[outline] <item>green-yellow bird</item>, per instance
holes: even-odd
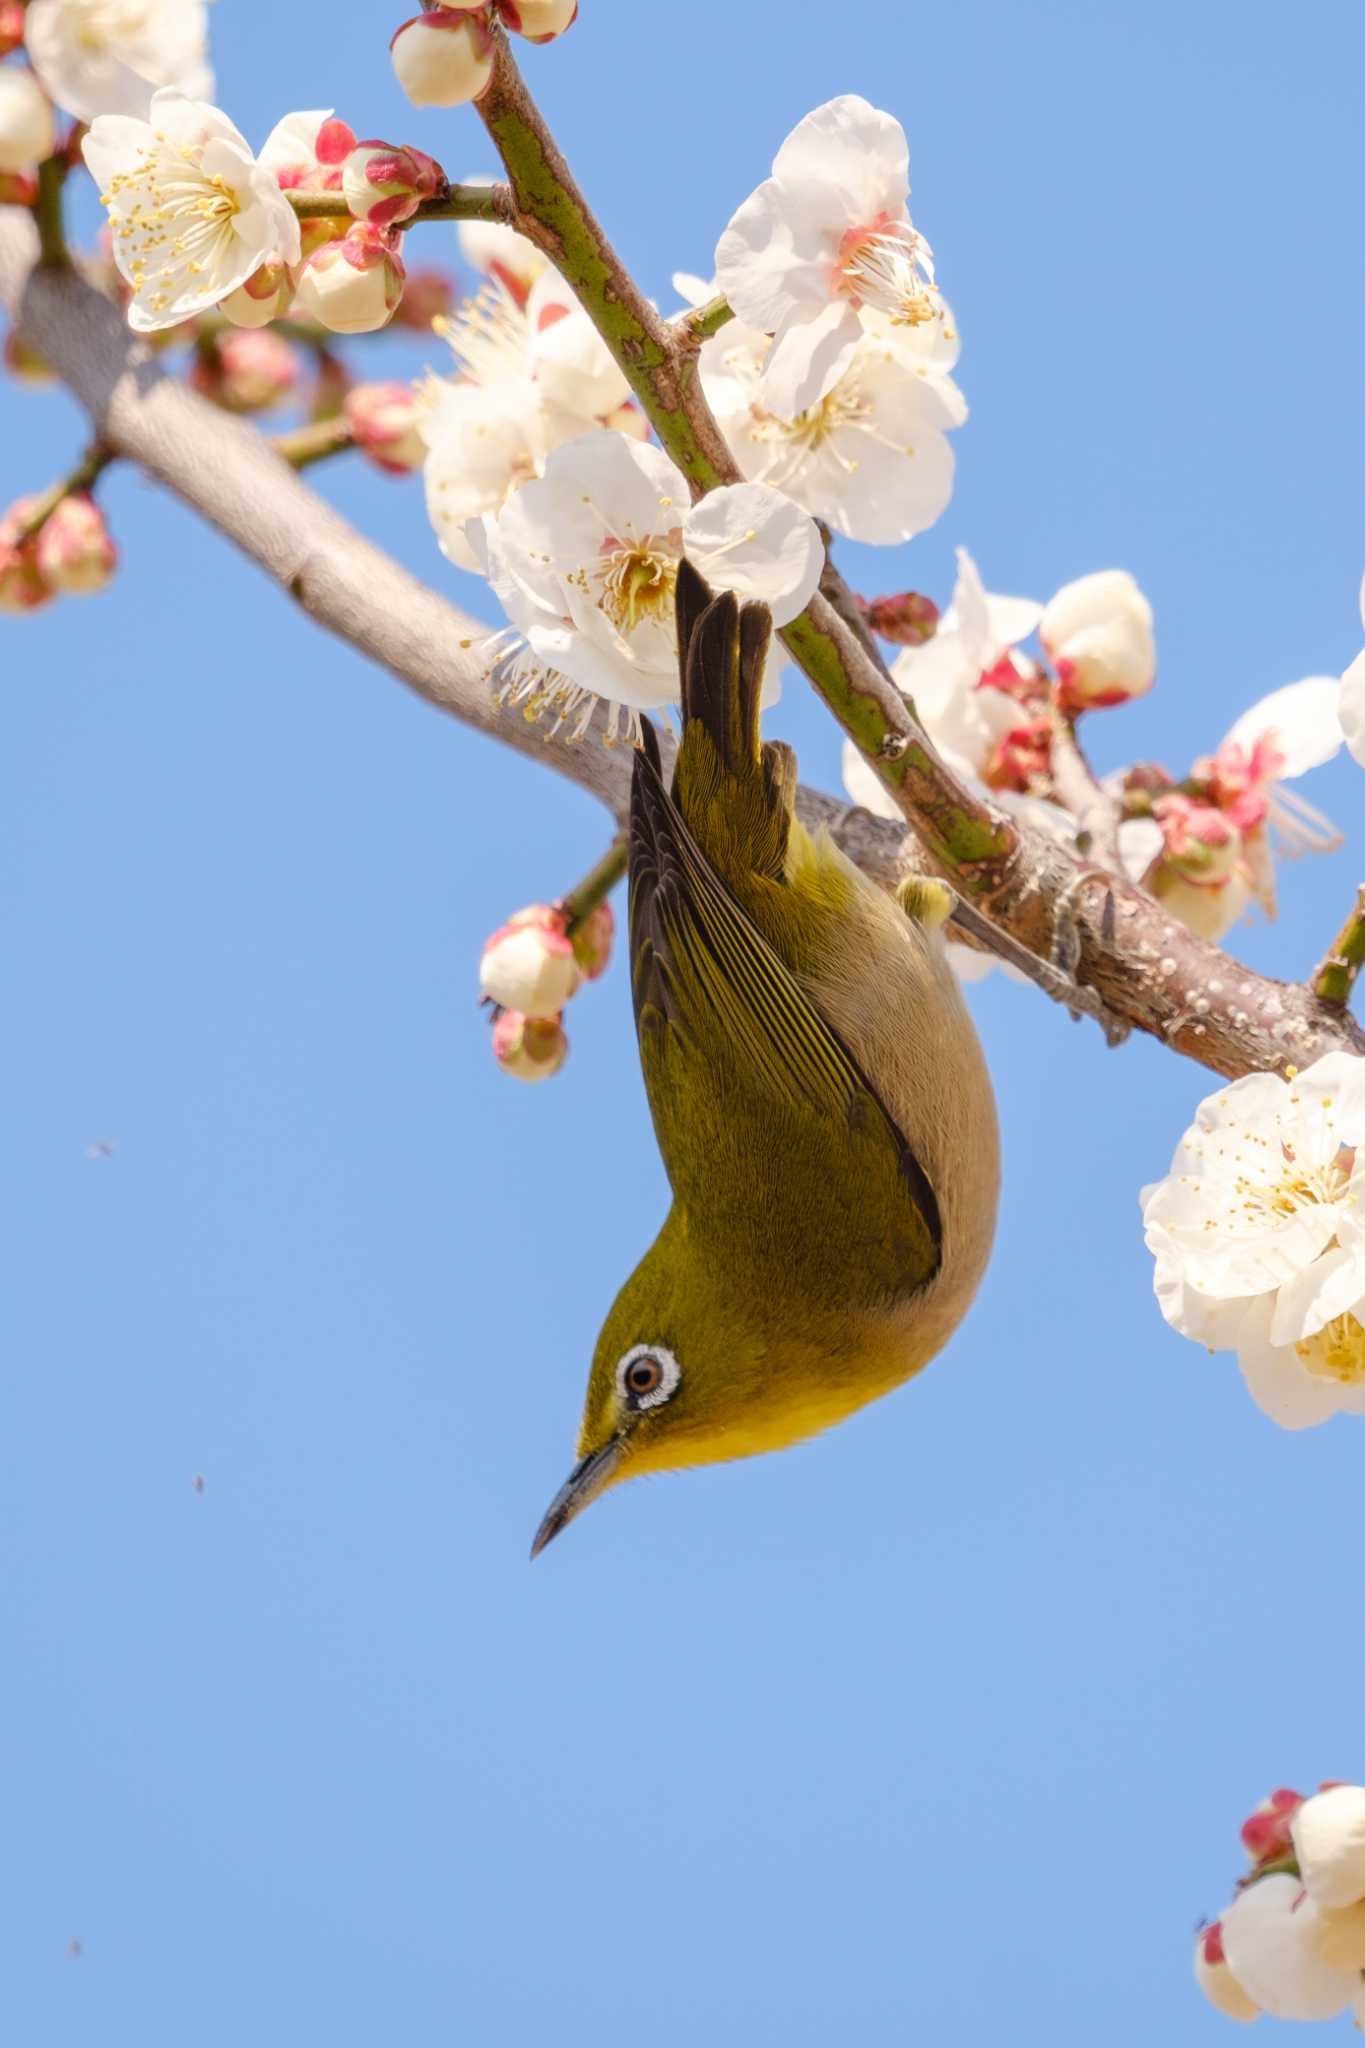
[[[630,954],[637,1032],[651,1114],[675,1199],[660,1233],[612,1305],[595,1350],[578,1444],[578,1462],[535,1535],[534,1556],[605,1488],[634,1475],[775,1451],[825,1428],[902,1383],[936,1355],[965,1313],[989,1259],[999,1188],[998,1134],[990,1080],[939,931],[953,897],[940,883],[909,884],[893,899],[867,880],[823,833],[812,838],[794,817],[795,761],[788,747],[759,740],[759,696],[772,625],[765,607],[712,593],[685,561],[676,591],[683,730],[670,794],[651,727],[634,764],[629,846]]]

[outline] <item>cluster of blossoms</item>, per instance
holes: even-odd
[[[107,586],[117,565],[117,551],[100,510],[87,490],[68,492],[38,521],[43,502],[38,496],[19,499],[0,518],[0,613],[24,613],[39,609],[59,595],[92,595]]]
[[[602,901],[583,917],[573,920],[563,906],[533,905],[518,912],[486,941],[480,961],[480,984],[483,1000],[494,1008],[493,1051],[500,1066],[513,1077],[530,1083],[546,1079],[560,1070],[570,1049],[561,1017],[566,1004],[585,983],[599,979],[609,964],[614,925],[610,904]]]
[[[1065,585],[1047,604],[987,593],[972,557],[962,549],[952,602],[941,618],[924,598],[883,599],[867,609],[871,627],[905,643],[891,670],[943,757],[965,781],[1060,841],[1074,843],[1076,822],[1058,799],[1053,758],[1059,723],[1142,696],[1152,687],[1156,668],[1151,606],[1130,574],[1117,570],[1098,571]],[[1241,716],[1216,749],[1179,780],[1150,762],[1110,777],[1109,789],[1121,812],[1118,847],[1126,870],[1188,927],[1213,940],[1221,937],[1254,904],[1275,915],[1274,851],[1329,850],[1340,842],[1332,825],[1284,784],[1334,757],[1342,744],[1341,682],[1319,675],[1274,691]],[[856,801],[882,816],[900,816],[873,772],[850,743],[844,753],[845,786]],[[967,976],[988,969],[987,957],[954,947],[954,963]],[[1026,653],[1023,645],[1036,633],[1040,653]]]
[[[578,0],[436,0],[422,13],[404,22],[394,33],[390,47],[395,74],[409,98],[415,105],[447,107],[478,100],[491,84],[494,65],[494,31],[499,25],[533,43],[551,42],[574,22],[578,12]]]
[[[1251,1866],[1229,1907],[1197,1936],[1194,1958],[1195,1978],[1212,2004],[1228,2018],[1249,2023],[1264,2013],[1290,2021],[1332,2020],[1350,2009],[1358,2027],[1365,2027],[1365,1787],[1335,1781],[1307,1798],[1287,1788],[1271,1793],[1240,1831]]]
[[[1312,1426],[1339,1412],[1365,1414],[1365,1059],[1335,1051],[1293,1077],[1252,1073],[1204,1100],[1177,1148],[1168,1177],[1141,1192],[1147,1245],[1155,1257],[1155,1291],[1162,1313],[1175,1330],[1212,1350],[1233,1349],[1253,1399],[1271,1419],[1290,1430]],[[1210,984],[1209,1001],[1228,1002],[1236,1020],[1236,992]]]

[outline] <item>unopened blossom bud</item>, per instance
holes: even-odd
[[[498,10],[505,26],[533,43],[545,43],[551,41],[571,26],[577,17],[579,0],[498,0]]]
[[[860,601],[868,629],[889,643],[905,646],[919,646],[931,639],[937,630],[940,616],[938,606],[922,593],[907,591]]]
[[[298,382],[299,364],[295,351],[281,337],[266,330],[243,329],[221,335],[210,351],[198,357],[189,377],[193,388],[224,409],[239,414],[259,413],[285,401]]]
[[[1113,569],[1088,575],[1062,587],[1045,608],[1038,629],[1042,642],[1056,669],[1062,706],[1072,712],[1112,706],[1146,693],[1155,678],[1155,652],[1151,608],[1131,574]]]
[[[335,333],[373,332],[387,324],[402,297],[405,270],[394,241],[385,231],[357,221],[340,242],[330,242],[309,257],[299,275],[295,301],[298,312]]]
[[[1365,1788],[1349,1784],[1337,1784],[1305,1800],[1293,1814],[1291,1824],[1293,1845],[1305,1886],[1319,1905],[1335,1908],[1349,1906],[1365,1898]]]
[[[288,312],[294,298],[294,279],[289,267],[279,260],[270,260],[263,264],[239,287],[220,303],[218,310],[235,325],[245,329],[264,327]]]
[[[1319,1910],[1296,1876],[1289,1873],[1273,1873],[1248,1883],[1222,1915],[1221,1942],[1228,1967],[1250,2000],[1275,2017],[1300,2021],[1330,2019],[1345,2010],[1359,1986],[1359,1975],[1330,1966],[1317,1955],[1316,1944]]]
[[[1259,2017],[1260,2009],[1246,1993],[1229,1968],[1223,1949],[1221,1922],[1215,1921],[1197,1936],[1194,1957],[1194,1973],[1199,1986],[1218,2011],[1233,2020],[1249,2022]]]
[[[557,1016],[579,985],[580,973],[563,914],[547,906],[534,905],[517,913],[486,942],[480,961],[480,986],[483,995],[506,1010],[523,1013],[526,1017],[546,1019]]]
[[[7,56],[20,46],[24,37],[24,9],[23,0],[0,0],[0,58]]]
[[[1235,872],[1243,855],[1243,837],[1231,819],[1217,809],[1175,791],[1157,798],[1150,809],[1160,824],[1165,844],[1163,859],[1170,868],[1189,881],[1205,885],[1223,883]]]
[[[41,528],[34,544],[39,573],[51,589],[61,595],[91,595],[106,587],[117,568],[118,553],[98,505],[87,492],[75,492],[63,498]]]
[[[1252,903],[1252,890],[1249,879],[1240,869],[1222,883],[1204,885],[1189,881],[1159,861],[1144,884],[1172,917],[1196,935],[1217,943],[1244,916]]]
[[[584,981],[595,981],[605,973],[610,961],[615,925],[614,915],[610,904],[604,901],[595,907],[574,929],[571,936],[572,951]]]
[[[0,171],[0,205],[32,206],[38,195],[38,182],[36,171]]]
[[[54,152],[56,133],[52,106],[32,72],[18,67],[8,67],[0,71],[0,172],[30,172]]]
[[[445,273],[433,267],[408,272],[402,299],[395,315],[396,322],[405,328],[427,332],[436,320],[448,316],[455,302],[454,281]]]
[[[1051,757],[1051,725],[1045,717],[1023,722],[1010,729],[992,748],[984,764],[983,778],[991,789],[1026,792],[1036,787],[1048,774]]]
[[[374,141],[359,142],[343,165],[342,190],[352,215],[377,227],[391,227],[411,219],[424,201],[436,195],[446,183],[443,171],[434,159],[415,148]]]
[[[418,428],[419,407],[412,386],[397,382],[358,385],[346,397],[343,410],[356,446],[372,461],[389,474],[406,474],[422,467],[426,454],[426,444]]]
[[[1295,1813],[1303,1802],[1303,1795],[1287,1788],[1278,1788],[1266,1797],[1242,1825],[1240,1832],[1242,1842],[1253,1865],[1258,1866],[1267,1861],[1275,1860],[1291,1853],[1291,1824]]]
[[[512,1010],[502,1010],[495,1023],[492,1036],[494,1055],[504,1072],[520,1080],[533,1083],[548,1079],[560,1070],[568,1054],[569,1042],[558,1017],[544,1019],[530,1018]]]
[[[394,73],[411,102],[418,106],[451,106],[476,100],[487,88],[492,76],[494,44],[487,7],[441,6],[404,22],[394,34],[390,47]]]
[[[35,539],[19,537],[24,522],[38,509],[38,496],[29,496],[14,503],[0,521],[0,613],[23,613],[37,609],[49,601],[54,593],[39,569]]]

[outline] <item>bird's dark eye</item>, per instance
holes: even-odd
[[[666,1348],[656,1345],[638,1345],[624,1355],[617,1366],[617,1383],[620,1396],[628,1408],[636,1412],[658,1407],[671,1398],[677,1389],[681,1375],[677,1359]]]

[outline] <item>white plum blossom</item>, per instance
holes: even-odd
[[[455,358],[455,378],[429,377],[421,387],[422,432],[428,448],[425,479],[428,512],[443,551],[458,567],[477,568],[480,561],[465,532],[470,520],[499,509],[513,489],[541,473],[553,449],[619,418],[630,388],[587,315],[557,273],[546,270],[537,278],[524,307],[501,282],[491,283],[437,326]]]
[[[18,67],[6,66],[0,70],[0,173],[31,173],[55,148],[55,126],[52,109],[47,96],[31,73]]]
[[[294,111],[279,119],[259,152],[258,163],[274,175],[281,189],[314,192],[342,190],[345,163],[357,141],[349,125],[336,119],[332,109]]]
[[[1221,1921],[1216,1921],[1201,1930],[1196,1939],[1194,1965],[1196,1981],[1214,2007],[1226,2017],[1245,2023],[1253,2021],[1260,2016],[1260,2009],[1248,1996],[1228,1965],[1223,1947]]]
[[[608,732],[638,733],[640,713],[676,702],[679,691],[674,595],[678,565],[684,552],[711,585],[768,603],[778,626],[797,617],[817,588],[825,553],[816,526],[801,510],[759,484],[739,484],[714,491],[694,507],[683,475],[660,449],[605,430],[588,435],[550,455],[543,476],[514,491],[498,515],[484,518],[480,539],[488,577],[521,641],[500,663],[495,678],[506,701],[524,703],[531,715],[550,708],[559,723],[577,713],[576,731],[585,729],[597,699],[612,705]]]
[[[1155,1289],[1162,1314],[1173,1327],[1211,1349],[1234,1349],[1251,1396],[1271,1419],[1290,1429],[1310,1427],[1338,1412],[1365,1413],[1365,1060],[1337,1051],[1291,1079],[1261,1072],[1246,1076],[1204,1100],[1176,1150],[1168,1178],[1141,1191],[1146,1239],[1156,1261]]]
[[[147,116],[157,88],[174,87],[193,100],[207,101],[215,86],[207,59],[208,23],[206,0],[29,0],[25,14],[24,39],[29,59],[50,95],[63,109],[85,123],[104,115]]]
[[[1274,853],[1330,852],[1342,843],[1336,827],[1286,783],[1333,759],[1342,746],[1342,683],[1336,677],[1312,676],[1271,692],[1240,716],[1213,754],[1194,765],[1193,777],[1211,802],[1237,827],[1243,841],[1239,877],[1244,902],[1254,898],[1268,917],[1276,916]],[[1235,920],[1231,917],[1211,936],[1218,936]]]
[[[1308,1798],[1296,1809],[1290,1825],[1294,1850],[1304,1884],[1319,1906],[1327,1908],[1344,1908],[1365,1900],[1365,1788],[1351,1784],[1335,1784]]]
[[[790,133],[774,160],[772,175],[739,208],[716,246],[716,282],[741,321],[775,338],[764,372],[763,405],[781,420],[793,420],[817,404],[843,374],[863,334],[859,308],[874,308],[898,325],[912,328],[942,319],[930,249],[909,220],[908,144],[901,124],[857,95],[844,95],[814,110]]]
[[[299,222],[271,172],[256,161],[242,135],[221,111],[166,88],[153,96],[150,122],[124,115],[103,115],[94,121],[81,148],[109,214],[114,260],[133,293],[128,310],[129,325],[142,333],[168,328],[222,301],[268,260],[298,261],[300,250]]]
[[[1248,1999],[1263,2011],[1281,2019],[1305,2021],[1331,2019],[1346,2010],[1359,1986],[1359,1973],[1335,1968],[1320,1957],[1316,1939],[1320,1911],[1295,1875],[1278,1871],[1247,1884],[1221,1916],[1221,1944],[1228,1968]]]
[[[905,541],[935,524],[951,498],[955,463],[946,432],[964,423],[968,408],[950,373],[959,351],[950,316],[916,328],[895,325],[883,314],[864,312],[855,345],[831,387],[807,409],[788,419],[771,410],[765,372],[772,346],[767,336],[739,321],[729,323],[703,347],[699,367],[704,393],[745,476],[778,489],[848,539],[887,546]]]
[[[1108,570],[1090,573],[1063,586],[1046,605],[1039,626],[1039,636],[1056,669],[1061,701],[1071,711],[1111,707],[1145,693],[1154,682],[1156,661],[1151,606],[1129,571]]]

